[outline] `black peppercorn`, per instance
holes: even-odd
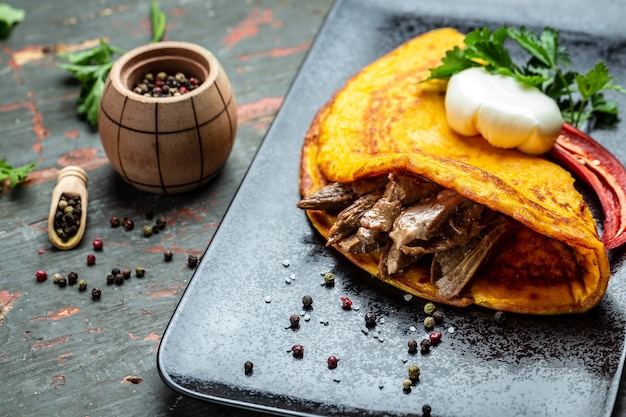
[[[303,308],[306,310],[310,310],[312,309],[313,301],[312,297],[308,295],[306,295],[302,297]]]
[[[124,277],[121,273],[117,273],[114,278],[116,286],[117,285],[123,285],[124,283]]]
[[[195,268],[198,264],[198,260],[197,256],[193,255],[189,255],[188,258],[188,266],[191,268]]]
[[[289,319],[290,323],[290,328],[295,329],[299,328],[300,318],[301,317],[297,314],[292,314]]]
[[[98,288],[93,288],[92,291],[92,299],[95,300],[99,300],[101,297],[101,290]]]
[[[498,311],[494,313],[494,321],[498,324],[503,324],[506,318],[505,313],[502,311]]]
[[[365,323],[367,327],[375,327],[377,318],[375,312],[369,311],[371,312],[366,313],[365,316]]]
[[[413,354],[415,354],[417,351],[418,344],[416,340],[415,339],[411,339],[407,342],[408,348],[408,353]]]
[[[67,277],[68,283],[69,285],[73,285],[77,283],[78,278],[78,274],[77,273],[72,271],[73,272],[69,272]]]
[[[165,228],[166,224],[166,219],[163,217],[159,217],[156,221],[156,227],[161,230],[162,230]]]
[[[111,274],[108,274],[106,278],[106,281],[107,285],[111,285],[115,283],[115,276]]]
[[[119,268],[116,267],[111,270],[111,273],[114,277],[122,272],[121,271]]]
[[[435,321],[436,324],[442,324],[444,320],[445,316],[445,315],[442,310],[441,310],[438,309],[433,312],[432,316]]]
[[[164,253],[164,259],[166,262],[170,262],[173,258],[173,255],[172,251],[168,250],[167,249]]]
[[[62,288],[67,286],[67,281],[65,277],[61,277],[58,281],[58,286]]]
[[[253,371],[253,363],[250,361],[246,361],[244,364],[244,372],[246,376],[252,375]]]
[[[431,417],[431,415],[432,409],[430,405],[426,404],[425,403],[422,407],[423,417]]]
[[[422,339],[420,342],[420,350],[422,354],[427,353],[429,352],[432,345],[432,341],[431,343],[430,339]]]

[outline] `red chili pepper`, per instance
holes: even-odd
[[[569,124],[565,123],[555,145],[548,154],[569,169],[594,189],[601,203],[605,216],[603,233],[601,238],[606,248],[613,249],[626,243],[626,168],[607,150],[589,136]]]

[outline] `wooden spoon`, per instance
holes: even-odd
[[[86,224],[88,203],[87,180],[87,174],[83,169],[77,166],[67,166],[60,171],[58,175],[57,184],[52,193],[51,202],[48,220],[48,232],[49,238],[53,245],[59,249],[64,250],[72,249],[80,242],[84,234]],[[55,214],[62,196],[75,199],[79,197],[81,210],[80,220],[76,233],[68,239],[62,239],[57,233],[54,226]]]

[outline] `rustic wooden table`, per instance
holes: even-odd
[[[56,52],[95,45],[100,37],[125,50],[150,42],[150,1],[104,0],[58,0],[51,2],[20,0],[9,3],[26,11],[26,17],[1,44],[0,157],[16,167],[36,160],[37,165],[28,182],[0,195],[0,322],[0,416],[85,416],[240,415],[240,411],[219,407],[181,396],[162,383],[156,368],[156,352],[164,329],[194,271],[187,264],[188,254],[200,256],[209,243],[317,31],[332,0],[294,1],[162,0],[157,3],[167,16],[166,39],[194,42],[212,51],[226,70],[238,100],[239,129],[234,149],[221,175],[198,192],[166,197],[139,192],[125,184],[111,167],[101,145],[98,132],[76,113],[76,101],[80,86],[68,72],[58,67]],[[48,210],[58,171],[66,165],[79,165],[89,173],[88,227],[80,246],[68,251],[59,251],[50,244],[46,231]],[[147,270],[143,279],[133,277],[122,286],[107,286],[105,276],[114,267],[135,269],[139,265]],[[75,271],[88,282],[88,290],[80,293],[75,285],[62,288],[53,284],[52,274]],[[141,227],[155,222],[146,218],[147,213],[165,217],[168,226],[159,234],[144,238]],[[133,231],[109,227],[111,216],[132,218],[137,226]],[[51,276],[46,282],[36,283],[34,273],[41,268]],[[104,248],[96,253],[91,244],[95,237],[103,238]],[[93,302],[90,289],[101,287],[102,299]],[[97,265],[87,267],[86,255],[94,252]],[[175,254],[171,262],[164,261],[163,251],[170,250]]]
[[[187,264],[188,255],[202,256],[241,181],[329,7],[333,0],[288,1],[158,0],[167,17],[167,39],[194,42],[212,51],[224,66],[237,96],[239,128],[234,149],[223,172],[209,185],[197,191],[177,196],[160,196],[139,192],[124,183],[112,168],[102,148],[97,131],[75,112],[79,86],[68,72],[58,67],[56,52],[94,46],[101,37],[126,50],[150,42],[150,1],[104,0],[57,0],[53,1],[19,0],[13,5],[26,10],[26,20],[15,27],[8,39],[0,41],[1,94],[0,99],[0,157],[16,167],[34,161],[38,164],[29,181],[0,195],[0,416],[193,416],[204,415],[231,416],[249,414],[185,397],[167,387],[158,376],[155,357],[164,329],[194,271]],[[90,200],[87,233],[79,246],[69,251],[58,251],[49,242],[46,229],[50,198],[60,168],[76,164],[88,171]],[[147,270],[144,278],[133,277],[120,286],[107,285],[105,277],[113,267],[133,269],[140,265]],[[88,291],[80,292],[76,286],[59,287],[53,284],[52,274],[66,275],[73,270],[88,283]],[[144,238],[141,227],[154,222],[148,214],[167,219],[166,228],[158,234]],[[132,218],[137,226],[131,231],[109,226],[111,216]],[[626,408],[622,387],[614,416],[620,416]],[[51,277],[43,283],[36,283],[35,272],[42,269]],[[91,244],[95,237],[103,238],[104,248],[96,252]],[[92,301],[91,288],[102,288],[101,300]],[[96,265],[86,266],[86,256],[92,252],[97,258]],[[163,254],[167,249],[175,253],[172,262],[166,262]]]

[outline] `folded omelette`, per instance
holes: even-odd
[[[466,137],[457,134],[448,126],[444,106],[446,82],[438,80],[423,82],[449,49],[462,45],[465,36],[453,29],[443,28],[416,37],[371,64],[350,79],[316,115],[305,138],[301,156],[300,188],[302,199],[297,206],[305,210],[314,227],[327,239],[328,243],[355,264],[376,277],[408,293],[433,301],[456,306],[479,305],[496,310],[532,314],[554,314],[584,312],[596,305],[606,292],[610,271],[606,249],[599,239],[596,224],[570,173],[546,159],[492,146],[480,136]]]

